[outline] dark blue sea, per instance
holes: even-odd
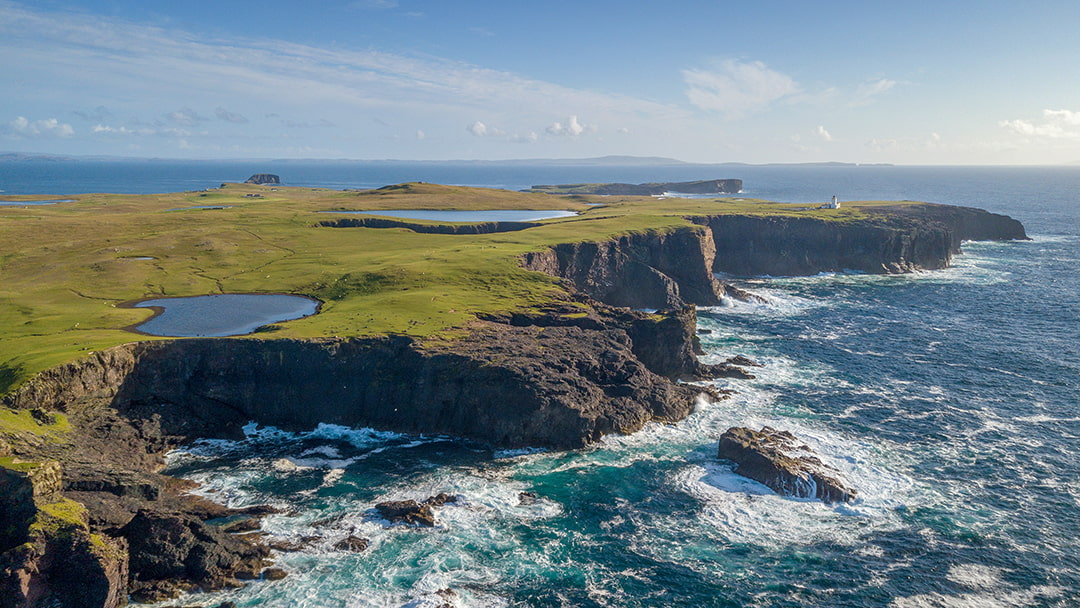
[[[250,425],[246,442],[203,442],[171,457],[174,471],[202,482],[205,495],[236,506],[269,502],[288,512],[266,519],[266,532],[277,539],[315,538],[301,551],[280,556],[290,577],[213,595],[186,597],[183,604],[213,606],[227,599],[242,607],[481,606],[649,607],[655,606],[776,607],[1070,607],[1080,605],[1080,215],[1080,168],[776,167],[493,167],[422,164],[284,164],[279,167],[256,163],[98,164],[77,162],[25,170],[26,163],[0,163],[0,190],[68,195],[86,191],[147,192],[205,188],[260,172],[277,172],[291,185],[363,188],[410,180],[520,188],[539,183],[743,178],[745,195],[790,202],[862,199],[919,200],[981,207],[1021,219],[1033,241],[968,244],[947,270],[897,276],[841,275],[743,279],[737,285],[768,297],[769,304],[742,304],[698,310],[709,362],[741,353],[765,364],[755,380],[717,380],[738,394],[722,403],[702,403],[690,418],[572,452],[497,451],[459,440],[326,426],[298,435]],[[838,507],[780,496],[735,474],[715,456],[718,436],[732,425],[789,429],[836,467],[861,496],[855,503]],[[377,501],[428,497],[443,491],[461,499],[438,509],[436,529],[387,527],[371,511]],[[371,539],[369,550],[356,554],[335,550],[333,544],[350,534]]]

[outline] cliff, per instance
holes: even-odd
[[[677,380],[747,374],[732,365],[704,366],[695,359],[695,304],[712,305],[737,292],[718,283],[712,274],[809,274],[830,270],[895,272],[944,267],[965,238],[1025,238],[1015,221],[972,209],[906,207],[828,219],[811,215],[690,215],[691,225],[665,230],[642,230],[603,240],[556,244],[521,256],[524,267],[564,279],[571,295],[562,300],[510,313],[479,315],[460,338],[419,340],[401,335],[367,338],[260,339],[197,339],[139,342],[110,347],[39,374],[2,400],[8,411],[31,411],[43,421],[64,413],[73,430],[50,438],[18,431],[0,437],[0,447],[17,458],[63,462],[63,479],[58,482],[54,465],[43,464],[35,486],[18,475],[0,476],[0,488],[13,497],[0,539],[0,576],[5,606],[114,606],[129,593],[155,600],[184,590],[220,588],[260,574],[267,552],[207,522],[237,512],[179,495],[176,481],[154,474],[167,450],[198,438],[236,438],[251,420],[289,430],[307,430],[323,422],[406,432],[448,434],[500,446],[581,447],[611,433],[630,433],[651,421],[675,421],[688,416],[702,390]],[[78,585],[70,585],[70,571],[55,565],[80,563]],[[656,315],[629,308],[660,309]]]

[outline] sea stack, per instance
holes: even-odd
[[[265,173],[258,174],[255,174],[248,178],[245,183],[261,185],[276,185],[280,184],[280,179],[278,175]]]
[[[835,475],[839,472],[824,463],[811,452],[809,447],[799,444],[795,436],[786,431],[781,431],[765,426],[759,432],[743,427],[731,427],[721,437],[719,443],[719,457],[736,463],[735,472],[764,484],[779,494],[801,498],[817,498],[828,504],[839,502],[848,502],[856,499],[856,491],[845,486]]]

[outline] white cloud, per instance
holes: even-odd
[[[426,139],[426,135],[424,131],[418,129],[416,132],[415,136],[417,140],[421,141]]]
[[[71,125],[64,123],[60,123],[57,118],[52,118],[34,121],[30,121],[22,115],[8,123],[8,132],[24,137],[43,138],[59,137],[61,138],[73,136],[75,132]]]
[[[1080,140],[1080,112],[1065,110],[1058,110],[1044,109],[1043,114],[1043,120],[1039,122],[1021,119],[999,121],[999,125],[1012,133],[1033,138],[1065,140]]]
[[[476,121],[467,127],[466,126],[466,131],[477,137],[502,137],[506,135],[505,131],[488,125],[480,121]]]
[[[815,134],[824,141],[829,142],[833,141],[833,137],[829,132],[824,126],[819,125],[816,130]]]
[[[691,69],[682,71],[684,81],[688,86],[687,95],[691,103],[698,108],[736,116],[765,107],[775,101],[799,92],[800,88],[791,77],[771,69],[762,62],[741,62],[734,60],[725,60],[712,69]]]
[[[116,127],[105,125],[98,123],[92,129],[93,134],[107,134],[128,135],[147,136],[156,134],[155,129],[143,128],[131,129],[125,126]]]
[[[591,125],[585,125],[580,123],[576,115],[572,115],[567,118],[565,124],[557,121],[553,123],[546,128],[546,132],[552,135],[559,136],[564,136],[577,137],[587,132],[595,132],[597,128]]]

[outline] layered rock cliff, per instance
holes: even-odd
[[[637,308],[670,309],[690,304],[715,305],[725,296],[739,297],[738,292],[715,281],[714,272],[738,276],[800,276],[828,272],[898,273],[946,268],[964,240],[1006,240],[1027,239],[1022,224],[1011,218],[977,209],[936,205],[902,205],[867,209],[867,217],[840,219],[801,215],[719,215],[687,218],[699,227],[677,229],[664,233],[633,233],[610,241],[569,243],[523,256],[524,267],[566,279],[577,289],[607,304]]]

